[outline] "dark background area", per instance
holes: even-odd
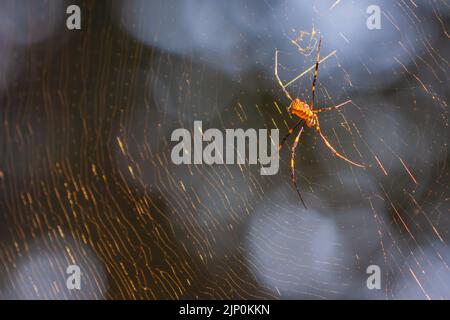
[[[173,1],[6,1],[0,0],[0,299],[267,299],[299,298],[304,299],[360,298],[365,299],[450,298],[449,199],[448,97],[449,93],[449,1],[339,1],[261,1],[255,2]],[[297,178],[309,210],[303,208],[290,181],[288,147],[281,154],[279,174],[261,177],[258,165],[173,165],[170,158],[172,130],[183,127],[193,132],[193,120],[203,120],[203,128],[279,128],[281,137],[295,121],[286,111],[288,104],[273,75],[275,49],[280,50],[280,73],[285,82],[314,64],[314,54],[302,55],[291,42],[301,30],[309,32],[314,28],[323,36],[322,57],[337,49],[336,55],[320,65],[317,95],[318,106],[330,106],[352,98],[353,104],[320,116],[322,129],[341,153],[368,166],[363,171],[331,156],[313,130],[306,131],[297,152]],[[69,264],[78,264],[82,271],[82,290],[70,291],[65,287],[66,269]],[[82,29],[70,31],[65,27],[67,5],[76,3],[81,7]],[[372,3],[381,6],[382,30],[368,30],[366,7]],[[288,89],[308,102],[310,97],[312,74],[308,73]],[[381,268],[382,290],[367,290],[367,266],[375,264]]]

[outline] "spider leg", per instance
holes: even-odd
[[[310,109],[314,109],[315,98],[316,80],[317,82],[318,69],[320,61],[320,50],[322,38],[320,38],[317,49],[316,57],[316,61],[314,75],[312,86],[312,101],[310,107]]]
[[[317,125],[316,129],[319,134],[327,147],[330,149],[333,154],[334,155],[349,163],[358,167],[365,168],[365,166],[361,164],[356,163],[350,160],[342,155],[334,149],[334,148],[324,135],[322,134],[318,120],[317,121]]]
[[[318,113],[328,111],[334,110],[344,106],[345,105],[352,102],[352,100],[348,100],[340,104],[335,106],[322,108],[314,110],[313,111],[314,113]]]
[[[279,145],[279,151],[281,151],[281,149],[284,144],[284,143],[289,136],[295,131],[297,127],[303,123],[303,120],[300,120],[293,128],[289,128],[288,133],[284,136]]]
[[[275,68],[274,73],[275,71],[275,76],[277,80],[283,91],[289,100],[293,100],[291,96],[283,84],[278,75],[278,52],[276,49],[275,54]]]
[[[291,150],[291,178],[292,182],[294,185],[302,203],[305,208],[306,209],[307,209],[306,205],[302,197],[296,182],[295,171],[295,152],[298,145],[299,139],[304,127],[302,127],[299,131],[294,141],[294,143]]]

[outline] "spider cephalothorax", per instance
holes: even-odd
[[[335,150],[326,137],[322,134],[318,117],[318,113],[337,109],[351,102],[351,100],[348,100],[338,105],[334,106],[316,109],[314,108],[316,83],[320,58],[320,50],[321,40],[320,38],[317,48],[316,61],[312,87],[312,99],[310,105],[298,98],[293,99],[281,81],[278,75],[278,51],[275,52],[275,76],[278,82],[286,96],[291,102],[288,108],[288,111],[299,118],[299,120],[295,126],[289,129],[288,133],[283,138],[279,146],[280,150],[284,142],[300,125],[301,127],[296,136],[291,149],[291,179],[304,206],[306,207],[296,182],[295,173],[295,151],[299,142],[300,136],[303,131],[303,124],[310,128],[315,127],[316,131],[320,136],[325,144],[331,151],[336,156],[353,165],[364,168],[364,165],[356,163],[348,159]]]

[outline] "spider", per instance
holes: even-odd
[[[315,68],[312,86],[312,99],[310,105],[298,98],[292,99],[290,94],[282,83],[278,75],[278,51],[275,52],[275,76],[285,95],[291,102],[287,111],[301,119],[293,127],[289,129],[287,134],[283,138],[279,146],[280,151],[286,139],[300,126],[301,127],[296,136],[291,149],[291,160],[290,164],[291,170],[291,180],[294,185],[304,207],[307,208],[296,182],[295,171],[295,152],[305,125],[309,128],[314,127],[316,131],[320,136],[325,144],[331,151],[334,155],[351,164],[358,167],[364,168],[366,166],[354,162],[348,159],[335,150],[335,149],[324,135],[322,134],[317,113],[334,110],[352,102],[350,99],[338,105],[334,106],[317,109],[314,109],[316,83],[320,58],[320,49],[322,38],[320,38],[317,48]]]

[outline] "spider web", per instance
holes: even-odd
[[[63,21],[58,5],[19,5],[2,9],[18,21],[31,21],[24,30],[14,25],[0,25],[5,55],[0,78],[1,102],[0,161],[0,298],[109,298],[113,299],[210,298],[298,298],[429,299],[450,298],[449,204],[448,101],[449,62],[448,21],[450,10],[448,1],[337,1],[263,1],[245,5],[241,2],[161,1],[115,1],[106,5],[88,1],[81,6],[85,24],[77,35],[54,27]],[[279,174],[261,177],[258,165],[174,165],[170,158],[172,130],[183,127],[193,132],[193,120],[201,120],[206,128],[280,129],[280,137],[297,121],[285,111],[289,102],[274,78],[274,52],[279,49],[279,74],[285,84],[315,64],[315,41],[309,41],[312,29],[323,37],[321,57],[331,56],[320,64],[316,95],[316,107],[333,106],[350,99],[354,102],[340,109],[319,114],[322,130],[336,149],[350,159],[368,166],[364,170],[333,157],[314,130],[305,130],[297,150],[296,177],[309,210],[304,209],[290,180],[289,155],[292,137],[281,153]],[[80,264],[87,285],[82,291],[65,292],[65,269],[68,264]],[[312,72],[308,72],[287,87],[290,93],[309,103],[311,97]],[[368,5],[378,5],[381,10],[381,30],[370,30],[366,25]],[[368,266],[377,264],[381,272],[381,290],[368,290],[366,283]],[[32,12],[47,14],[46,29],[34,28]],[[292,43],[302,32],[307,32],[300,42]]]

